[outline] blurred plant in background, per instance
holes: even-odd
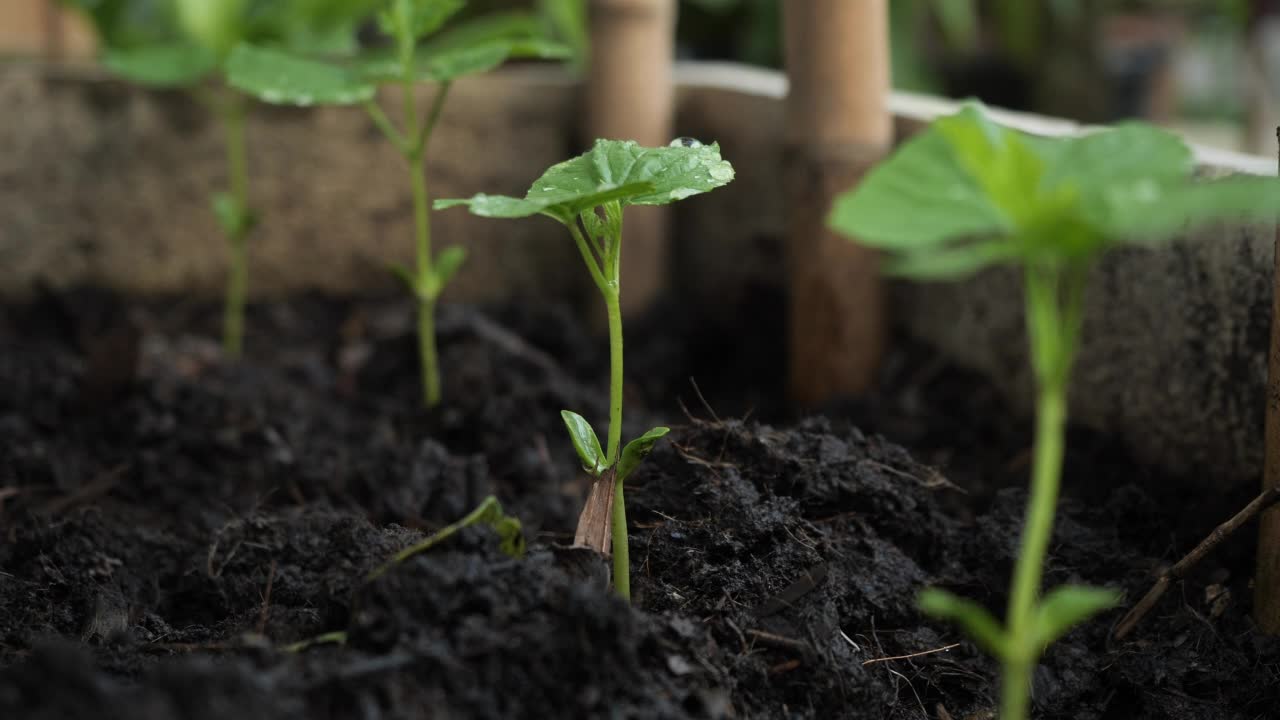
[[[211,205],[231,251],[223,324],[223,349],[229,357],[236,358],[242,353],[248,277],[247,237],[258,220],[250,205],[245,118],[248,105],[244,96],[226,86],[223,76],[224,63],[234,46],[245,41],[322,53],[347,52],[356,45],[359,23],[371,12],[377,0],[63,0],[86,15],[98,33],[104,64],[118,75],[145,86],[190,89],[222,122],[227,155],[227,190],[214,195]]]

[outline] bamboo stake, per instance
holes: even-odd
[[[890,83],[887,0],[810,0],[783,3],[785,56],[790,85],[787,107],[787,165],[785,178],[788,213],[790,395],[799,406],[810,406],[864,390],[872,381],[885,344],[884,291],[874,253],[826,230],[825,221],[833,197],[851,186],[892,144],[892,122],[886,106]]]
[[[590,58],[587,77],[587,143],[599,138],[634,140],[645,146],[665,146],[672,138],[674,107],[674,34],[677,11],[675,0],[590,0]],[[631,316],[648,307],[663,285],[666,276],[668,212],[663,207],[629,207],[625,218],[621,283],[625,288],[620,300],[624,316]]]
[[[1273,299],[1266,402],[1263,491],[1280,486],[1280,226],[1276,230],[1273,278]],[[1274,507],[1263,513],[1260,523],[1255,580],[1254,612],[1255,620],[1263,631],[1270,634],[1280,634],[1280,508]],[[1277,128],[1277,142],[1280,143],[1280,128]]]
[[[45,60],[56,61],[62,60],[65,53],[63,26],[61,8],[57,6],[53,0],[45,0],[42,8],[42,19]]]

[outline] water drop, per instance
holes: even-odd
[[[682,136],[674,139],[669,143],[669,147],[677,147],[698,148],[703,146],[703,143],[695,138]]]

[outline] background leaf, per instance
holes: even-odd
[[[339,65],[302,58],[285,52],[242,44],[232,52],[227,62],[226,73],[229,84],[269,103],[307,106],[314,104],[356,104],[373,98],[376,86],[351,69]]]
[[[1118,591],[1081,586],[1067,585],[1056,588],[1048,593],[1037,608],[1035,623],[1036,644],[1042,647],[1053,643],[1063,635],[1072,627],[1083,622],[1098,613],[1116,606],[1122,597]]]
[[[158,44],[107,50],[102,59],[109,70],[136,83],[152,87],[167,88],[190,87],[205,79],[216,70],[217,60],[212,53],[195,45],[174,43],[165,45]]]
[[[402,50],[412,47],[421,39],[437,30],[454,15],[461,11],[465,5],[464,0],[391,0],[390,6],[378,15],[379,25],[383,32],[396,39]]]
[[[551,37],[562,42],[570,49],[574,67],[580,71],[585,67],[589,57],[589,36],[587,4],[586,0],[539,0],[539,11],[550,31]]]
[[[233,47],[245,38],[247,27],[245,20],[246,0],[172,0],[176,8],[179,26],[190,40],[219,58],[225,57]]]
[[[561,415],[568,430],[573,444],[581,460],[584,470],[594,476],[598,476],[608,469],[607,461],[597,436],[588,421],[580,415],[568,410],[562,410]]]
[[[995,658],[1002,659],[1007,655],[1007,639],[1002,628],[986,609],[971,600],[964,599],[942,590],[930,588],[922,591],[918,599],[918,605],[924,613],[937,619],[957,623],[981,647]]]
[[[626,444],[622,452],[617,471],[617,482],[623,482],[647,455],[651,452],[657,441],[669,433],[669,428],[659,426],[651,429],[641,436]]]
[[[1111,245],[1165,239],[1201,224],[1228,219],[1263,222],[1280,220],[1280,182],[1273,178],[1239,176],[1201,183],[1192,179],[1193,155],[1179,137],[1150,125],[1130,123],[1072,138],[1036,138],[997,124],[975,103],[955,114],[938,120],[869,173],[859,186],[838,198],[828,219],[830,226],[869,246],[893,251],[889,271],[922,278],[959,277],[993,264],[1008,262],[1062,267],[1088,260]]]
[[[526,549],[526,544],[522,529],[522,523],[514,516],[506,514],[498,500],[493,496],[488,496],[479,507],[475,518],[476,522],[486,525],[495,531],[500,536],[500,550],[510,557],[518,558],[524,556]]]
[[[249,208],[241,206],[230,193],[220,192],[213,195],[212,202],[213,211],[221,229],[228,238],[237,239],[242,237],[250,231],[254,223],[253,215]]]
[[[946,138],[930,129],[908,141],[897,151],[870,171],[855,189],[837,197],[827,222],[835,229],[871,246],[891,250],[913,250],[937,246],[960,237],[1007,234],[1012,228],[1011,222],[957,163]]]
[[[438,296],[444,289],[452,278],[460,268],[466,259],[466,249],[458,244],[443,249],[436,258],[433,268],[434,280],[433,294]]]

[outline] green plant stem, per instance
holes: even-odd
[[[629,602],[630,598],[629,565],[629,542],[624,494],[624,483],[622,477],[615,477],[615,496],[612,508],[611,530],[612,540],[613,576],[615,591],[620,597]]]
[[[223,344],[226,355],[234,359],[240,357],[243,349],[244,317],[248,285],[247,224],[242,222],[238,228],[227,237],[231,254],[224,309],[223,334]],[[248,213],[248,200],[247,153],[245,138],[245,104],[239,97],[234,97],[223,106],[221,114],[224,126],[230,190],[239,213]]]
[[[614,466],[618,459],[622,425],[623,381],[623,335],[619,293],[615,283],[609,292],[604,293],[608,318],[610,350],[610,418],[606,453],[609,466]]]
[[[381,106],[373,98],[364,102],[364,107],[375,125],[394,146],[404,155],[408,152],[407,143],[403,136],[396,128]]]
[[[488,495],[476,508],[461,519],[446,526],[434,534],[420,542],[403,549],[382,565],[370,573],[366,578],[366,583],[375,580],[406,560],[431,548],[448,539],[462,529],[482,521],[486,515],[490,514],[498,504],[496,497]]]
[[[410,157],[411,179],[415,221],[416,243],[416,268],[418,307],[418,338],[424,400],[427,407],[436,407],[440,401],[440,383],[434,321],[436,293],[426,291],[427,281],[432,275],[432,258],[428,196],[423,159],[420,152],[414,157]]]
[[[1059,490],[1064,450],[1068,378],[1079,327],[1078,318],[1082,304],[1083,273],[1067,273],[1065,289],[1062,285],[1063,276],[1056,273],[1043,274],[1032,271],[1027,274],[1027,320],[1037,381],[1036,423],[1032,477],[1019,554],[1013,578],[1007,619],[1008,645],[1003,663],[1001,720],[1025,720],[1029,711],[1031,673],[1042,649],[1038,647],[1034,627],[1044,562],[1051,537]]]
[[[576,225],[576,220],[565,223],[575,241],[581,255],[596,286],[603,295],[607,295],[609,289],[590,245],[583,234]]]
[[[1022,537],[1021,546],[1013,581],[1008,621],[1010,647],[1004,666],[1001,720],[1025,720],[1028,711],[1030,674],[1042,648],[1036,647],[1032,629],[1042,577],[1042,568],[1051,536],[1059,488],[1063,456],[1066,412],[1065,383],[1051,383],[1040,388],[1038,400],[1032,484]]]
[[[623,340],[619,290],[616,282],[607,285],[604,294],[608,318],[610,350],[610,417],[607,446],[607,463],[616,470],[620,443],[622,422],[623,368]],[[629,544],[625,504],[623,479],[615,474],[615,497],[613,502],[611,523],[612,537],[613,574],[615,590],[625,600],[630,600],[629,573]]]

